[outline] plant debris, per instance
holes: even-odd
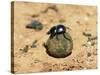
[[[81,45],[87,47],[87,45],[85,44],[83,44]]]
[[[88,41],[97,40],[97,36],[93,37],[89,37],[88,40]]]
[[[30,48],[36,48],[36,45],[34,45],[38,42],[37,41],[36,39],[35,42],[34,40],[31,46],[29,45],[27,45],[22,49],[19,50],[25,53],[27,53]]]
[[[89,33],[83,32],[83,35],[87,37],[91,37],[92,35]]]
[[[90,33],[83,32],[83,34],[86,38],[87,36],[87,44],[92,45],[90,46],[94,46],[96,44],[95,40],[97,40],[97,36],[93,37],[95,36],[91,36],[93,35]],[[81,45],[87,47],[87,45],[85,44]]]
[[[27,45],[22,49],[19,50],[23,52],[25,53],[28,52],[29,48],[29,46]]]
[[[36,47],[35,43],[36,45],[37,41],[36,39],[35,42],[34,40],[31,46],[29,47],[34,48]]]

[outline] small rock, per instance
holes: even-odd
[[[26,25],[26,28],[38,30],[42,30],[43,28],[42,22],[41,24],[39,21],[35,20],[33,20],[30,24]]]
[[[60,19],[59,22],[62,23],[67,21],[63,19]]]
[[[91,53],[88,53],[87,56],[90,57],[91,55]]]
[[[34,18],[40,16],[37,14],[35,14],[31,16]]]

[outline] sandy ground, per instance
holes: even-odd
[[[95,39],[91,41],[87,42],[88,39],[86,34],[85,36],[84,33],[88,33],[92,35],[92,37],[97,37],[97,31],[96,27],[97,21],[96,23],[97,17],[97,11],[96,13],[97,8],[94,6],[88,6],[74,5],[50,4],[36,3],[18,2],[14,2],[14,64],[14,72],[16,73],[20,73],[39,72],[57,71],[61,71],[65,70],[67,71],[70,70],[75,70],[92,69],[96,69],[97,67],[97,40]],[[53,26],[59,24],[61,19],[63,19],[62,24],[63,24],[71,29],[67,31],[71,36],[73,40],[73,47],[72,54],[69,56],[65,58],[55,58],[50,56],[46,53],[46,49],[44,48],[43,43],[46,42],[49,36],[49,35],[46,34],[49,29]],[[30,23],[31,23],[32,20],[36,20],[40,21],[43,25],[43,29],[41,31],[37,31],[33,29],[29,29],[25,28],[26,25]],[[37,40],[36,47],[37,48],[29,48],[27,52],[22,51],[19,49],[22,49],[27,45],[31,46],[30,45],[35,41],[33,40]],[[58,10],[56,13],[56,11],[52,9],[48,9],[48,11],[47,12],[43,12],[49,7],[54,5],[56,5],[56,6]],[[95,44],[92,44],[93,43]]]

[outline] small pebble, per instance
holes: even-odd
[[[30,24],[26,25],[26,28],[30,29],[41,30],[43,29],[43,24],[37,20],[33,20]]]
[[[37,63],[42,62],[40,60],[36,59],[35,58],[34,63]]]
[[[60,19],[59,22],[62,23],[67,21],[63,19]]]
[[[87,41],[88,45],[92,45],[91,44],[90,40],[88,43]]]
[[[91,53],[88,53],[87,56],[90,57],[91,55]]]
[[[93,42],[92,41],[91,46],[93,46],[97,43]]]
[[[85,44],[83,44],[81,45],[87,47],[87,45]]]
[[[83,32],[83,35],[87,37],[91,37],[92,35],[89,33]]]
[[[31,16],[34,18],[40,16],[37,14],[35,14]]]
[[[76,23],[80,25],[81,24],[80,21],[76,21]]]

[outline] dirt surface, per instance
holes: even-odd
[[[94,6],[87,6],[75,5],[51,4],[35,3],[21,2],[14,2],[14,63],[13,61],[14,67],[14,72],[16,73],[20,73],[39,72],[58,71],[62,71],[67,70],[65,71],[71,70],[75,70],[92,69],[96,69],[97,67],[97,31],[96,27],[97,21],[97,8]],[[48,55],[44,46],[43,47],[43,43],[45,43],[49,37],[50,36],[46,34],[52,26],[59,24],[60,23],[61,23],[70,28],[71,29],[66,31],[71,35],[73,42],[73,47],[72,54],[69,56],[65,58],[55,58]],[[33,21],[31,20],[36,20],[40,21],[43,25],[43,29],[39,31],[33,30],[35,29],[30,29],[26,28],[26,25],[31,23]],[[36,46],[32,48],[31,47],[31,46],[34,41],[38,41],[35,44]]]

